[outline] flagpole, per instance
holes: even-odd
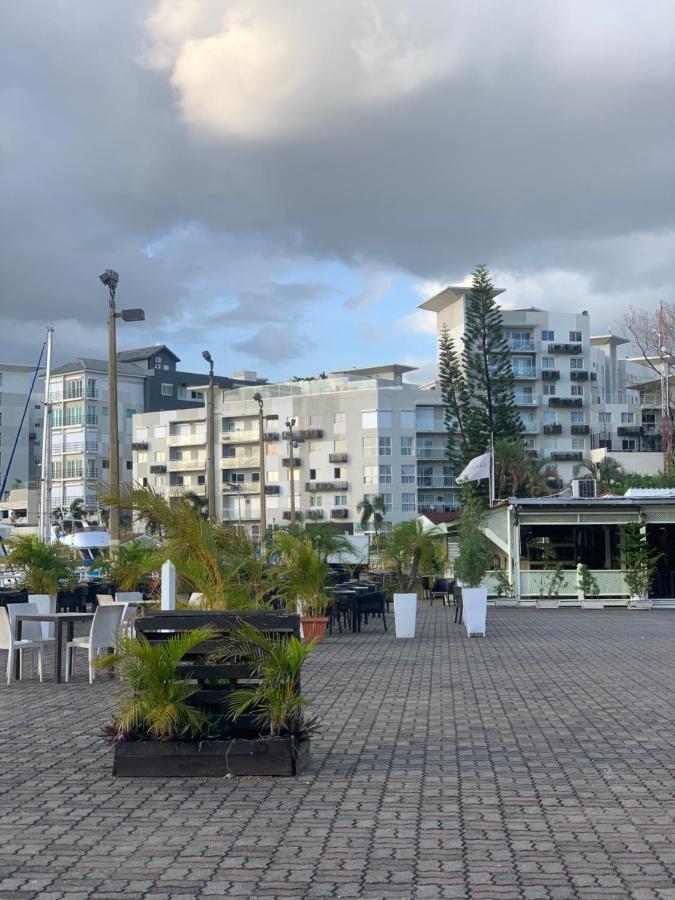
[[[489,481],[490,503],[490,507],[495,506],[495,466],[494,443],[494,436],[491,431],[490,438],[490,476]]]

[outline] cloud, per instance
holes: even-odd
[[[390,275],[383,275],[372,280],[361,290],[346,299],[345,304],[349,309],[357,311],[362,309],[367,306],[378,303],[387,293],[391,288],[393,284],[393,277]]]
[[[234,349],[276,367],[281,363],[299,358],[310,342],[304,336],[295,332],[292,328],[284,328],[273,325],[266,325],[260,329],[248,339],[233,344]]]
[[[432,312],[425,310],[419,310],[401,318],[395,323],[396,327],[400,331],[432,335],[436,336],[436,315]]]

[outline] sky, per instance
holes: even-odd
[[[511,0],[193,0],[25,0],[0,4],[0,361],[28,364],[37,358],[47,324],[54,324],[56,362],[78,355],[106,356],[106,295],[97,275],[109,266],[120,273],[118,305],[145,308],[146,323],[119,324],[119,348],[166,342],[181,358],[183,369],[201,371],[201,350],[210,349],[220,375],[251,368],[272,380],[394,361],[418,366],[417,381],[433,377],[435,348],[433,319],[416,306],[444,285],[462,283],[478,263],[488,264],[508,306],[539,306],[553,310],[590,311],[593,331],[619,330],[624,311],[675,300],[675,7],[671,0]]]

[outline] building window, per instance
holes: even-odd
[[[553,424],[557,423],[557,412],[550,410],[545,410],[543,413],[543,424]]]
[[[406,484],[414,484],[416,480],[415,466],[408,464],[401,466],[401,483]]]
[[[585,413],[582,411],[571,411],[571,424],[585,424]]]
[[[415,429],[416,425],[416,417],[415,410],[400,410],[400,427],[403,429]]]
[[[127,460],[125,464],[126,466],[126,470],[130,471],[131,470],[133,469],[133,465],[132,461],[128,460]]]
[[[136,413],[136,409],[127,408],[126,412],[126,416],[127,420],[131,420]]]
[[[542,341],[555,341],[555,334],[553,330],[542,330]]]
[[[101,409],[101,414],[103,417],[107,417],[108,415],[108,408],[107,406],[103,406]]]
[[[154,456],[154,461],[157,463],[162,463],[166,462],[166,451],[155,451]]]
[[[558,445],[557,439],[553,438],[544,438],[544,449],[549,450],[553,450],[557,449],[557,443]]]
[[[572,450],[585,450],[585,442],[583,438],[572,438]]]
[[[578,343],[582,341],[582,331],[569,331],[569,340],[572,342]]]
[[[402,512],[409,512],[413,513],[416,512],[416,497],[415,493],[402,493]]]
[[[62,427],[63,423],[63,411],[60,409],[54,409],[52,412],[52,427]]]
[[[389,464],[383,464],[379,466],[379,482],[382,484],[392,484],[392,466]]]
[[[551,370],[555,369],[556,361],[554,356],[542,356],[542,370]]]
[[[555,384],[551,384],[545,383],[543,386],[543,396],[556,396],[556,388]]]
[[[162,357],[160,356],[155,356],[154,361],[154,369],[159,370],[163,369],[162,368]]]
[[[309,415],[309,427],[317,427],[321,425],[321,417],[317,415]]]
[[[317,478],[317,470],[314,468],[310,468],[309,473],[309,479],[312,480],[316,480]]]
[[[584,389],[582,385],[576,385],[572,384],[571,387],[571,396],[576,397],[584,397]]]
[[[346,412],[334,412],[334,426],[345,426],[346,422]]]
[[[385,512],[386,514],[392,511],[392,493],[384,493],[380,495],[382,496]]]
[[[348,499],[347,495],[335,495],[334,500],[334,506],[339,507],[343,507],[347,506]]]
[[[401,456],[412,456],[414,447],[414,438],[411,436],[401,436]]]
[[[136,458],[138,464],[147,464],[148,458],[148,453],[145,451],[138,451]]]
[[[310,453],[321,452],[323,448],[321,441],[310,441],[308,445],[308,449]]]
[[[104,458],[101,462],[102,468],[104,469],[108,469],[109,467],[109,460],[105,459]]]
[[[376,484],[378,479],[378,466],[369,465],[363,467],[363,484]]]
[[[605,424],[610,424],[612,421],[612,412],[599,412],[599,422]]]
[[[378,450],[380,456],[391,456],[392,454],[391,437],[387,437],[381,436],[378,440]]]
[[[633,439],[622,439],[622,450],[627,451],[636,451],[636,441]]]
[[[161,383],[161,396],[173,396],[174,392],[174,385],[170,383]]]
[[[339,467],[334,467],[333,473],[333,477],[336,479],[340,479],[342,477],[341,472],[341,468]]]
[[[579,370],[583,369],[584,365],[584,361],[583,357],[570,357],[570,370]]]
[[[378,448],[377,439],[375,436],[364,436],[362,439],[363,456],[373,456],[377,455],[377,446]]]
[[[319,508],[317,507],[322,507],[323,503],[323,497],[321,496],[311,495],[309,499],[309,503],[310,507]]]
[[[635,420],[635,414],[631,413],[621,412],[621,420],[622,424],[634,424]]]

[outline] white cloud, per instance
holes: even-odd
[[[424,334],[436,334],[436,317],[434,313],[427,310],[417,310],[415,312],[403,317],[396,322],[395,326],[398,330]]]

